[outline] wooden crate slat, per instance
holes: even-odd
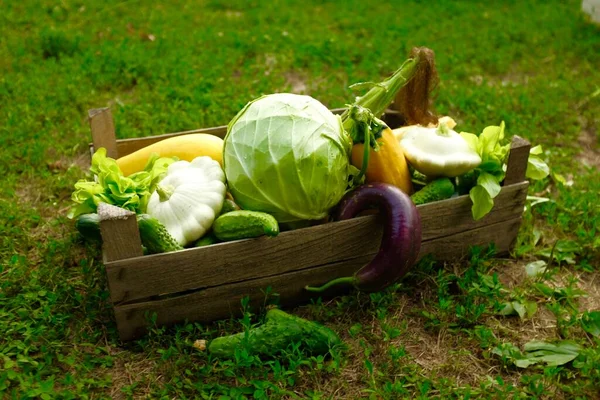
[[[422,240],[425,241],[453,234],[459,232],[503,221],[513,216],[522,214],[529,183],[524,181],[520,183],[503,187],[500,193],[494,200],[494,206],[490,213],[481,219],[476,221],[472,218],[472,201],[468,195],[418,206],[421,217],[422,231]]]
[[[207,247],[114,261],[106,264],[108,279],[111,289],[111,299],[114,303],[129,302],[160,294],[167,294],[278,274],[358,257],[365,254],[374,254],[379,246],[381,235],[381,225],[374,215],[294,231],[284,232],[275,238],[261,238],[220,244]],[[434,239],[473,229],[520,216],[522,213],[528,182],[503,188],[495,200],[495,206],[491,213],[479,221],[472,220],[471,203],[467,196],[419,206],[422,221],[424,242]]]
[[[374,225],[369,218],[352,221],[342,221],[334,228],[324,225],[313,227],[309,235],[298,230],[284,232],[275,238],[262,237],[257,239],[218,244],[212,246],[117,261],[106,264],[107,273],[111,288],[111,300],[115,303],[145,298],[153,295],[175,293],[187,290],[279,274],[284,272],[338,261],[354,257],[360,254],[372,254],[377,245],[373,240],[364,240],[364,234]]]
[[[335,278],[350,275],[368,262],[374,256],[370,254],[352,259],[317,267],[234,283],[221,285],[166,299],[121,305],[115,305],[115,315],[122,340],[130,340],[145,333],[146,313],[157,313],[157,326],[170,325],[184,320],[206,322],[240,315],[240,300],[246,296],[250,296],[250,304],[254,307],[264,304],[266,289],[270,286],[273,293],[278,293],[279,304],[287,306],[303,303],[320,295],[308,292],[303,289],[305,285],[318,285]],[[467,254],[468,249],[465,243],[473,245],[484,245],[495,243],[498,254],[506,253],[512,246],[522,218],[516,217],[505,221],[423,243],[421,256],[431,253],[437,254],[437,260],[455,260]],[[327,295],[346,293],[350,288],[342,287]]]

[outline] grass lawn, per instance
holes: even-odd
[[[586,22],[580,11],[580,1],[313,1],[176,0],[159,4],[136,1],[5,1],[0,11],[0,329],[0,397],[10,399],[98,398],[309,399],[485,398],[600,399],[600,173],[600,28]],[[331,107],[342,107],[356,95],[347,87],[354,82],[381,80],[397,68],[414,45],[433,48],[441,80],[436,111],[455,117],[459,130],[478,133],[486,126],[505,122],[508,135],[518,134],[541,146],[553,174],[531,186],[529,194],[551,200],[527,206],[515,253],[506,259],[492,259],[481,249],[462,262],[440,266],[425,260],[400,283],[380,293],[351,295],[294,309],[293,313],[325,324],[340,334],[350,349],[323,359],[292,352],[286,360],[262,360],[242,354],[234,361],[215,361],[191,347],[194,340],[242,330],[240,321],[230,320],[204,325],[188,323],[167,329],[157,328],[140,341],[124,344],[118,338],[98,247],[83,242],[66,216],[74,183],[85,176],[89,165],[87,109],[111,106],[119,138],[144,136],[226,124],[248,101],[262,94],[284,91],[309,94]],[[532,357],[523,346],[534,340],[557,344],[559,352],[570,341],[578,345],[573,357],[552,356],[559,366],[541,362],[526,366]]]

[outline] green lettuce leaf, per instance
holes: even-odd
[[[71,219],[83,214],[96,212],[98,205],[102,202],[124,208],[137,213],[145,212],[148,200],[158,183],[165,175],[168,167],[177,158],[164,157],[160,158],[154,153],[150,158],[144,170],[133,174],[127,177],[123,175],[115,159],[106,156],[106,148],[99,148],[92,157],[92,164],[90,168],[92,178],[88,180],[83,179],[74,184],[75,190],[72,194],[71,199],[75,203],[67,215]]]
[[[476,221],[480,219],[490,212],[494,204],[492,198],[486,189],[482,185],[477,185],[470,190],[469,194],[473,204],[471,209],[473,217]]]
[[[480,186],[484,188],[492,199],[496,197],[500,193],[501,187],[498,178],[494,175],[484,171],[479,174],[477,181],[478,186]]]
[[[465,132],[460,133],[472,149],[478,152],[483,162],[475,169],[478,175],[477,183],[469,192],[473,203],[472,210],[473,218],[477,220],[489,213],[493,207],[493,200],[501,190],[500,183],[504,180],[510,148],[510,143],[505,143],[505,124],[503,120],[499,126],[489,126],[483,129],[480,136]],[[526,174],[526,178],[537,180],[545,178],[550,172],[548,165],[542,160],[541,155],[543,154],[541,146],[534,146],[530,152]]]

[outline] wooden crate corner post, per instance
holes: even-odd
[[[102,240],[102,251],[103,261],[106,266],[108,272],[111,262],[141,256],[143,255],[142,245],[137,222],[137,217],[135,213],[122,208],[104,203],[100,203],[98,207],[98,214],[100,218],[100,225]],[[125,341],[131,339],[131,336],[127,322],[120,319],[114,308],[117,327],[121,340]],[[110,274],[107,273],[108,277],[107,281],[113,307],[117,306],[114,296],[114,290],[111,290],[111,283]]]
[[[520,183],[526,180],[526,173],[529,154],[531,146],[528,141],[518,136],[514,136],[512,140],[507,165],[507,169],[504,181],[504,186]]]
[[[102,238],[102,246],[103,260],[105,263],[143,255],[141,240],[137,222],[137,218],[134,212],[115,206],[104,203],[100,203],[97,210],[100,220],[100,226]]]
[[[511,142],[509,157],[507,163],[507,168],[504,181],[503,186],[517,185],[518,184],[527,183],[526,178],[526,172],[531,144],[525,139],[515,135]],[[511,253],[516,245],[518,233],[521,226],[522,218],[522,213],[521,213],[518,224],[511,228],[509,230],[506,234],[512,238],[510,245],[508,246],[507,253]],[[522,196],[522,198],[513,200],[515,202],[524,206],[527,195],[526,189]]]
[[[110,108],[99,108],[95,109],[88,110],[88,119],[92,135],[94,150],[96,150],[102,147],[106,148],[107,152],[107,157],[116,158],[118,157],[116,136],[112,114]]]

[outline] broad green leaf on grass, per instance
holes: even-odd
[[[566,178],[562,175],[558,173],[554,172],[552,172],[552,176],[554,180],[562,185],[566,185],[565,186],[569,185],[569,183]],[[572,185],[572,182],[571,183]]]
[[[525,266],[525,268],[526,272],[529,277],[535,277],[539,275],[544,273],[546,270],[547,262],[543,260],[538,260],[530,263]]]
[[[592,311],[590,312],[585,312],[581,319],[581,324],[583,329],[587,332],[596,337],[600,337],[600,311]]]
[[[554,344],[541,341],[531,341],[524,345],[524,350],[522,353],[514,344],[506,343],[498,346],[492,350],[492,353],[501,356],[505,362],[511,363],[520,368],[526,368],[532,365],[542,363],[548,366],[557,366],[566,364],[575,359],[581,351],[581,347],[572,341],[564,341]]]
[[[493,200],[489,193],[483,186],[477,185],[470,190],[469,194],[472,201],[472,215],[475,220],[478,220],[482,218],[492,210],[494,204]]]
[[[365,358],[364,360],[364,364],[370,375],[374,374],[373,373],[373,366],[372,362],[368,359]]]
[[[539,155],[543,154],[543,150],[541,145],[539,145],[532,147],[530,150],[530,154],[535,155]]]
[[[575,259],[577,254],[581,253],[583,249],[580,244],[572,240],[558,240],[555,245],[551,247],[545,248],[536,252],[536,254],[547,258],[551,258],[559,262],[565,262],[572,265],[576,263]]]
[[[520,319],[530,318],[534,315],[537,310],[537,303],[528,301],[522,301],[524,302],[516,301],[504,303],[504,308],[498,313],[505,316],[514,315],[519,315]]]
[[[537,362],[543,362],[548,366],[556,366],[565,364],[576,358],[581,350],[581,347],[575,343],[570,341],[564,341],[557,344],[553,344],[540,341],[533,341],[524,345],[524,349],[529,358],[532,359],[537,360]]]
[[[526,199],[529,203],[530,201],[529,206],[532,207],[538,204],[547,202],[552,201],[552,200],[546,197],[531,196],[527,195],[529,196],[526,196]]]
[[[543,152],[541,145],[538,145],[532,148],[531,147],[526,173],[526,177],[530,179],[539,180],[544,178],[549,175],[550,171],[548,165],[542,160],[540,156]]]
[[[536,156],[530,156],[528,159],[528,163],[526,171],[526,177],[530,179],[536,180],[540,180],[548,176],[550,172],[547,164],[540,158]]]

